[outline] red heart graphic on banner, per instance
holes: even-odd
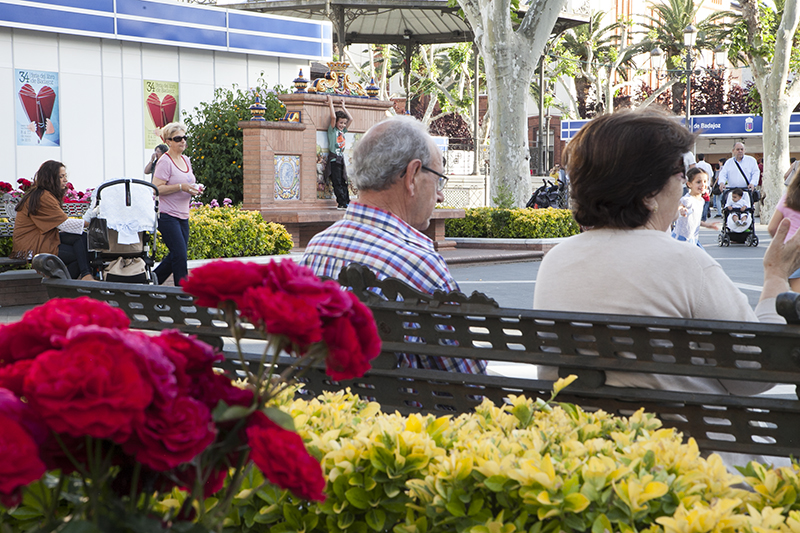
[[[165,95],[162,102],[155,93],[150,93],[146,100],[147,107],[155,126],[159,129],[174,121],[175,113],[177,105],[175,98],[171,95]]]
[[[42,87],[37,95],[33,88],[30,84],[26,84],[21,87],[19,94],[20,99],[27,116],[30,122],[34,122],[36,127],[36,132],[40,140],[41,140],[46,131],[47,121],[51,116],[55,101],[55,93],[51,87],[47,86]]]

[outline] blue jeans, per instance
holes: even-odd
[[[188,275],[187,254],[189,235],[189,220],[174,217],[163,212],[159,216],[158,229],[161,234],[163,242],[169,250],[169,254],[161,261],[155,272],[159,284],[162,284],[173,274],[174,285],[179,286],[182,279]]]

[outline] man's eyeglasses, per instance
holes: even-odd
[[[177,136],[167,139],[174,142],[181,142],[185,140],[188,140],[188,136],[184,135],[185,136]]]
[[[421,168],[423,170],[434,174],[438,176],[437,189],[440,192],[444,190],[449,179],[446,175],[431,169],[423,165]]]

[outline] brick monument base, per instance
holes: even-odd
[[[327,129],[331,117],[326,94],[297,93],[278,96],[287,108],[287,116],[298,121],[244,121],[237,123],[243,130],[244,138],[243,151],[244,209],[259,211],[266,221],[283,224],[292,237],[295,248],[303,248],[313,236],[343,217],[344,211],[336,209],[336,202],[330,189],[330,184],[325,184],[318,174],[318,162],[327,155]],[[374,99],[334,95],[334,108],[339,111],[342,97],[353,119],[346,138],[346,159],[362,134],[372,126],[386,117],[393,103]],[[437,209],[426,232],[438,249],[453,247],[453,243],[444,239],[444,223],[447,218],[464,218],[464,209]]]

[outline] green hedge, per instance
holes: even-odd
[[[189,221],[190,233],[188,251],[188,260],[202,259],[261,256],[287,254],[293,245],[291,237],[282,225],[265,221],[259,212],[242,210],[238,207],[221,207],[213,208],[205,206],[191,209]],[[168,251],[159,234],[155,259],[160,260],[167,255]]]
[[[557,209],[530,209],[474,208],[466,210],[466,215],[464,219],[446,219],[446,237],[487,238],[518,238],[522,239],[567,237],[579,233],[579,227],[569,210]]]

